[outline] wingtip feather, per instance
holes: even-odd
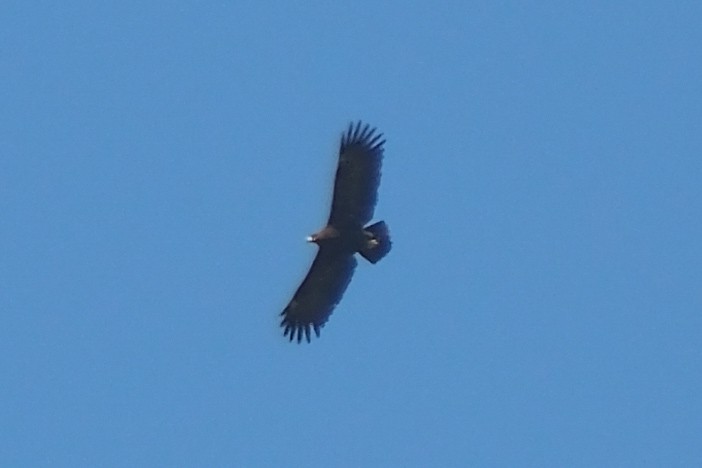
[[[382,148],[385,143],[382,133],[376,133],[377,129],[376,127],[372,127],[367,123],[364,124],[361,120],[354,122],[350,122],[346,131],[342,132],[342,136],[340,146],[340,151],[343,153],[344,149],[354,144],[360,144],[364,146],[369,150],[376,152],[382,151]]]

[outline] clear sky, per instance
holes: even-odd
[[[402,466],[694,466],[702,462],[702,3],[695,1],[494,2],[4,2],[0,13],[0,466],[182,466],[301,467]],[[393,232],[394,250],[376,266],[361,261],[349,289],[319,338],[301,346],[283,339],[277,318],[306,272],[317,248],[303,241],[327,220],[340,131],[353,119],[366,120],[385,134],[387,142],[376,220],[385,219]]]

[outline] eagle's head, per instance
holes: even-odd
[[[339,231],[333,227],[328,225],[319,231],[307,237],[306,241],[319,244],[325,241],[334,239],[339,237]]]

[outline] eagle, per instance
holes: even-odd
[[[318,251],[306,276],[281,314],[281,324],[284,336],[299,343],[305,338],[309,344],[312,330],[319,337],[320,331],[341,299],[349,284],[357,264],[355,253],[359,254],[373,265],[389,253],[392,245],[387,224],[382,220],[366,227],[373,217],[380,180],[384,141],[382,133],[376,133],[376,129],[359,121],[350,124],[341,136],[330,214],[325,227],[308,237],[307,241],[317,244]]]

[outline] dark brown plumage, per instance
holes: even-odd
[[[316,243],[319,249],[309,271],[288,305],[281,314],[282,318],[281,325],[290,341],[302,342],[303,336],[309,343],[312,330],[317,336],[343,295],[350,281],[357,263],[355,256],[356,252],[372,263],[376,263],[391,250],[391,242],[387,227],[383,221],[364,227],[372,219],[377,199],[377,191],[380,181],[380,172],[385,140],[368,125],[360,122],[350,124],[348,130],[342,134],[330,214],[327,224],[323,229],[309,237],[308,241]]]

